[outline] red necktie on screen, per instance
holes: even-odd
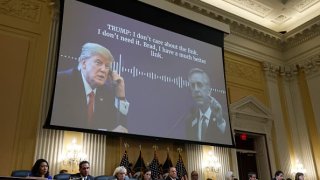
[[[88,121],[91,122],[93,118],[94,110],[94,104],[95,100],[94,95],[95,97],[94,91],[90,91],[92,92],[88,94],[89,98],[88,107]]]

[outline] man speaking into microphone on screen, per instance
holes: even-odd
[[[53,113],[51,122],[56,125],[87,129],[101,130],[126,133],[128,132],[126,122],[126,117],[129,107],[129,103],[125,97],[125,86],[124,79],[116,72],[112,71],[112,63],[114,62],[114,58],[109,50],[101,45],[94,43],[86,43],[82,46],[82,50],[78,62],[78,67],[59,72],[58,71],[55,90],[55,97],[53,107]]]

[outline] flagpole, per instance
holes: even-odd
[[[182,148],[177,148],[177,150],[179,154],[178,160],[176,164],[176,168],[178,177],[182,180],[188,180],[188,175],[183,162],[181,154],[182,150]]]

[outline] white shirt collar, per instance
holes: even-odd
[[[83,73],[81,71],[82,78],[84,85],[86,95],[90,94],[92,90],[93,91],[95,92],[93,93],[96,93],[96,89],[92,89],[91,87],[86,80]]]
[[[87,103],[89,103],[89,99],[88,95],[93,91],[94,91],[94,94],[96,94],[96,89],[97,88],[93,89],[91,87],[86,80],[83,73],[81,72],[83,82],[85,90],[86,98],[87,96]]]
[[[211,114],[212,111],[210,107],[208,107],[208,108],[204,113],[200,110],[199,109],[200,115],[199,117],[205,116],[208,124],[208,122],[209,122]]]

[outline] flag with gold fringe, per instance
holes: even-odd
[[[141,150],[140,149],[140,153],[138,158],[135,164],[133,169],[135,173],[136,172],[142,172],[145,168],[146,170],[146,166],[144,160],[142,156]]]
[[[176,164],[177,176],[180,178],[178,179],[184,180],[188,180],[188,175],[182,159],[182,157],[179,151],[179,156],[178,160]]]
[[[124,166],[128,171],[129,165],[129,161],[127,151],[126,149],[122,157],[120,164],[120,166]]]
[[[156,150],[154,152],[154,157],[152,161],[149,166],[149,168],[151,171],[152,180],[153,179],[160,179],[160,175],[159,162],[157,157]]]
[[[169,153],[167,150],[167,157],[163,165],[162,170],[163,170],[163,174],[168,173],[171,166],[172,168],[173,166],[173,164],[169,155]]]

